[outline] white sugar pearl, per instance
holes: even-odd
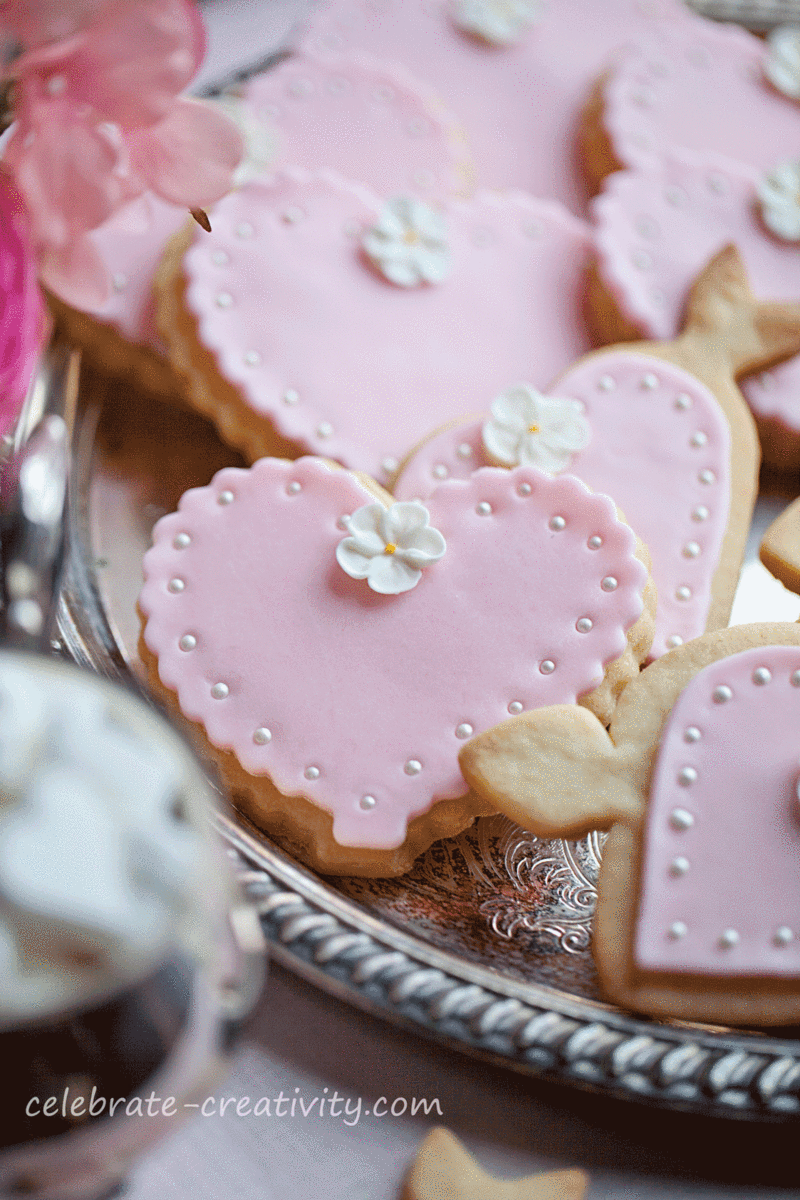
[[[49,95],[53,96],[57,96],[61,94],[66,90],[67,81],[64,75],[53,75],[47,79],[45,86]]]
[[[375,797],[367,793],[366,795],[362,796],[359,802],[360,808],[366,811],[374,809],[377,805],[377,801]]]
[[[348,530],[349,528],[350,514],[343,514],[336,520],[337,527],[343,530]]]
[[[258,745],[267,745],[272,739],[272,733],[267,727],[258,727],[253,734],[253,742]]]
[[[688,859],[682,856],[677,856],[671,861],[669,869],[672,876],[679,877],[683,876],[690,870],[690,864]]]
[[[249,222],[245,221],[238,224],[236,228],[236,235],[241,239],[246,240],[253,237],[255,230],[254,226]]]
[[[304,78],[300,78],[292,80],[287,89],[291,96],[297,98],[305,98],[312,94],[314,90],[314,86],[311,80]]]
[[[777,929],[773,937],[774,944],[782,947],[791,943],[794,936],[793,931],[788,926],[782,926]]]
[[[432,473],[436,479],[444,479],[448,477],[449,471],[446,465],[442,463],[434,465]]]
[[[523,703],[519,701],[513,701],[508,704],[508,712],[512,715],[519,715],[523,711],[524,707]]]
[[[770,683],[772,679],[772,675],[769,669],[765,667],[759,667],[754,670],[752,674],[752,679],[754,684],[763,686]]]
[[[698,474],[699,482],[705,485],[709,485],[716,482],[716,476],[715,472],[709,469],[705,469]]]
[[[729,181],[723,174],[716,173],[708,177],[708,188],[714,193],[720,195],[724,195],[728,193],[730,189]]]
[[[217,294],[215,298],[215,301],[218,307],[225,309],[230,308],[233,304],[233,296],[228,292],[224,291]]]
[[[689,541],[683,546],[682,553],[684,557],[691,558],[695,558],[699,556],[701,552],[701,546],[695,541]]]
[[[255,350],[248,350],[244,356],[245,365],[254,366],[260,365],[262,358],[260,353]]]
[[[618,586],[618,580],[612,576],[605,576],[601,582],[601,587],[604,591],[609,592],[616,590]]]
[[[566,521],[564,517],[558,515],[552,517],[549,523],[549,528],[553,531],[562,531],[566,526]]]
[[[457,449],[458,456],[463,459],[468,459],[472,457],[473,453],[473,448],[470,444],[465,442],[460,444]]]
[[[219,249],[213,252],[212,259],[213,264],[217,266],[223,266],[228,264],[230,260],[229,254],[225,250]]]
[[[485,501],[481,501],[476,507],[476,513],[482,516],[489,515],[493,512],[491,504]]]
[[[292,205],[284,210],[281,215],[284,222],[288,224],[295,224],[301,221],[306,215],[304,210],[300,206]]]
[[[593,627],[593,621],[588,617],[581,617],[576,623],[576,629],[582,633],[588,633]]]
[[[414,118],[407,123],[406,128],[407,133],[416,137],[422,136],[428,133],[430,129],[429,123],[420,118]]]
[[[676,589],[675,596],[679,601],[688,601],[692,595],[691,589],[686,585],[681,585]]]
[[[529,483],[521,483],[517,489],[517,493],[522,497],[526,497],[532,494],[532,485]]]
[[[720,685],[713,690],[712,695],[712,699],[716,704],[725,703],[731,700],[733,696],[732,689],[726,685]]]
[[[691,744],[700,740],[702,736],[700,729],[695,726],[688,726],[684,733],[684,741]]]
[[[112,285],[115,292],[119,293],[125,290],[128,283],[128,276],[121,272],[115,272],[112,277]]]
[[[312,765],[305,768],[304,773],[305,780],[314,781],[320,777],[320,769],[317,767]]]
[[[793,673],[790,679],[790,682],[793,687],[800,687],[800,670]]]
[[[671,635],[667,640],[666,644],[668,648],[676,648],[679,646],[683,645],[683,638],[679,635]]]
[[[722,949],[730,949],[736,946],[740,940],[740,935],[735,929],[729,928],[722,933],[719,939],[719,944]]]
[[[708,437],[706,433],[700,430],[699,430],[692,434],[690,441],[691,446],[697,448],[704,447],[708,442]]]
[[[684,808],[675,808],[671,813],[669,818],[672,828],[681,832],[690,829],[694,824],[694,816]]]
[[[223,682],[218,682],[211,687],[211,694],[212,698],[219,700],[227,698],[230,692],[228,685]]]
[[[296,480],[292,480],[287,486],[287,493],[294,495],[298,494],[302,490],[302,486],[300,482]]]
[[[692,401],[690,396],[685,393],[681,393],[675,398],[674,407],[680,411],[685,411],[692,407]]]
[[[555,661],[547,659],[539,663],[539,669],[542,674],[548,675],[554,672],[555,668]]]
[[[700,505],[693,509],[691,514],[693,521],[700,522],[707,520],[710,514],[709,510],[705,505]]]
[[[589,549],[596,550],[602,547],[603,543],[603,539],[598,535],[593,535],[588,540],[587,544]]]
[[[404,765],[404,772],[410,776],[417,776],[422,770],[422,764],[419,760],[413,759],[409,759]]]
[[[284,390],[282,398],[284,403],[288,405],[293,405],[299,402],[300,396],[299,392],[293,388],[288,388]]]
[[[191,536],[187,533],[183,532],[176,535],[173,541],[174,548],[179,549],[184,549],[189,546],[191,542]]]
[[[604,374],[599,377],[597,385],[600,390],[608,392],[614,390],[615,386],[615,381],[611,375]]]
[[[184,634],[179,641],[179,648],[185,652],[189,652],[195,649],[197,645],[197,640],[195,636],[190,634]]]
[[[658,386],[658,377],[654,374],[649,372],[643,376],[640,382],[640,388],[643,390],[650,391],[655,390]]]
[[[395,95],[394,89],[390,86],[385,84],[379,86],[374,89],[373,94],[374,98],[380,101],[388,103],[394,99]]]
[[[333,427],[331,423],[323,420],[317,427],[316,432],[319,437],[324,439],[330,437],[333,433]]]
[[[523,232],[529,237],[533,239],[539,238],[542,235],[543,227],[541,223],[536,221],[527,221],[523,227]]]
[[[231,504],[234,500],[234,493],[229,490],[223,490],[219,495],[217,501],[219,505],[224,506]]]
[[[669,926],[668,933],[670,938],[674,940],[679,940],[686,936],[688,929],[687,925],[681,921],[675,921]]]
[[[633,265],[640,270],[648,270],[652,268],[653,264],[653,257],[646,251],[640,249],[635,251],[632,256]]]
[[[472,736],[474,731],[473,726],[468,723],[461,723],[456,728],[455,733],[456,737],[463,740]]]
[[[168,590],[174,594],[179,594],[185,590],[185,582],[182,578],[174,577],[168,583]]]
[[[680,208],[685,206],[689,199],[688,194],[684,189],[676,185],[671,185],[666,188],[664,193],[667,203],[674,207]]]
[[[697,770],[690,766],[685,766],[679,772],[677,778],[679,785],[686,787],[690,786],[697,781],[698,775]]]
[[[391,475],[397,470],[399,463],[395,457],[385,457],[381,462],[381,470],[387,475]]]

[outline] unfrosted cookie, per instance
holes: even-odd
[[[584,211],[585,191],[576,162],[575,139],[579,110],[594,79],[619,47],[648,37],[660,38],[669,25],[701,26],[679,0],[551,0],[546,4],[531,0],[510,4],[497,0],[408,0],[392,4],[376,4],[369,0],[337,0],[318,9],[301,44],[316,51],[365,50],[382,58],[401,62],[417,76],[427,81],[453,110],[466,131],[475,159],[477,186],[492,188],[521,188],[535,195],[557,199],[577,213]]]
[[[223,437],[252,460],[268,453],[318,452],[386,480],[395,472],[400,457],[432,427],[480,404],[510,380],[537,372],[549,377],[589,347],[580,308],[589,241],[586,227],[559,206],[519,194],[482,194],[435,208],[406,196],[388,200],[332,174],[286,171],[269,180],[249,183],[215,206],[212,235],[198,232],[186,254],[175,246],[161,278],[161,322],[175,365],[189,375],[191,402],[216,423]]]
[[[430,437],[403,464],[393,491],[402,498],[426,497],[441,478],[465,478],[486,463],[508,466],[520,461],[534,463],[551,472],[569,471],[581,477],[593,490],[613,495],[623,514],[648,547],[658,596],[653,656],[728,622],[756,493],[758,457],[752,422],[732,376],[737,356],[748,337],[768,335],[770,311],[752,300],[735,253],[723,251],[706,269],[695,286],[684,333],[672,342],[629,345],[592,353],[561,375],[542,395],[529,384],[514,381],[483,416],[449,426]],[[772,312],[772,334],[780,341],[787,333],[783,312]],[[793,306],[795,343],[800,335],[800,307]]]
[[[584,709],[562,706],[519,716],[468,744],[461,756],[462,769],[471,785],[505,813],[542,837],[577,836],[591,829],[607,829],[593,931],[593,950],[603,989],[613,1001],[652,1015],[727,1024],[782,1025],[800,1020],[800,903],[797,730],[800,725],[800,627],[789,623],[742,626],[706,635],[653,663],[624,690],[608,732]]]
[[[672,152],[656,167],[618,173],[609,178],[592,206],[596,259],[590,287],[590,309],[598,337],[611,342],[629,336],[673,337],[679,327],[691,281],[712,253],[732,241],[742,254],[753,289],[760,296],[793,301],[800,293],[800,205],[797,191],[775,195],[766,174],[754,167],[715,156]],[[743,381],[742,389],[757,419],[765,459],[784,471],[800,465],[800,359],[795,358]],[[797,238],[780,237],[769,226],[779,220],[787,221],[794,210],[797,227]]]
[[[413,79],[407,71],[359,55],[321,56],[298,54],[252,80],[239,98],[227,97],[219,101],[240,126],[245,137],[246,157],[235,178],[239,185],[269,169],[291,165],[333,169],[389,194],[410,189],[429,199],[440,199],[470,190],[471,169],[469,151],[455,119],[425,85]],[[187,211],[147,193],[118,212],[89,235],[108,270],[112,290],[105,304],[80,313],[54,298],[57,315],[68,332],[106,371],[131,374],[157,394],[181,394],[181,376],[173,371],[153,318],[152,288],[154,275],[168,242],[189,220]]]
[[[177,512],[159,521],[145,565],[143,648],[157,689],[190,721],[257,825],[300,844],[298,852],[320,870],[378,876],[400,874],[434,839],[459,832],[490,807],[469,792],[458,767],[457,753],[465,740],[511,713],[555,702],[583,702],[607,721],[621,686],[637,672],[651,641],[654,598],[634,537],[607,497],[594,496],[574,477],[550,478],[532,469],[485,470],[466,482],[445,483],[424,505],[395,503],[378,485],[313,457],[293,462],[264,458],[249,469],[223,469],[207,487],[186,492]]]
[[[771,523],[764,536],[760,549],[760,558],[769,571],[792,592],[800,594],[800,498],[791,504]]]
[[[594,192],[608,173],[623,168],[654,167],[664,153],[676,149],[717,153],[765,171],[794,154],[800,144],[800,105],[775,87],[766,73],[771,54],[764,42],[740,28],[699,21],[661,28],[658,38],[622,52],[600,81],[585,112],[581,128],[582,156],[588,183]]]

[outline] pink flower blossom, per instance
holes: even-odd
[[[0,170],[0,435],[6,434],[15,420],[28,389],[46,328],[44,307],[36,276],[36,261],[29,233],[29,224],[23,201],[7,172]]]

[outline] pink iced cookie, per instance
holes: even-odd
[[[302,45],[319,52],[359,49],[403,64],[437,91],[463,124],[475,157],[478,184],[485,187],[526,189],[535,195],[553,197],[580,213],[586,195],[575,161],[574,143],[578,113],[592,82],[618,47],[645,37],[659,37],[666,25],[699,25],[678,0],[552,0],[547,5],[529,4],[531,22],[524,21],[525,4],[510,6],[491,0],[463,3],[440,0],[407,0],[391,5],[364,0],[333,0],[317,12]]]
[[[319,459],[262,459],[248,470],[225,469],[207,487],[184,494],[178,512],[160,520],[144,564],[146,581],[139,603],[146,620],[144,642],[157,659],[160,682],[176,693],[182,714],[201,725],[212,746],[233,752],[247,775],[244,787],[258,794],[260,776],[268,776],[284,797],[303,797],[333,818],[333,838],[342,846],[389,849],[402,845],[409,820],[438,802],[467,793],[456,756],[465,739],[509,714],[556,702],[572,703],[601,685],[607,665],[624,654],[635,671],[626,635],[642,613],[647,572],[635,555],[635,538],[606,497],[593,496],[573,477],[553,479],[529,468],[482,471],[467,482],[445,483],[426,504],[384,507],[358,478]],[[608,711],[608,688],[587,701]],[[265,800],[261,820],[276,820]],[[635,636],[647,640],[646,617]]]
[[[759,169],[716,157],[674,153],[664,157],[658,168],[617,173],[607,180],[603,194],[593,202],[598,277],[604,291],[610,295],[624,323],[647,336],[665,338],[677,332],[691,281],[709,257],[727,243],[734,242],[742,254],[755,293],[764,297],[791,300],[800,295],[800,241],[782,240],[770,232],[762,219],[757,190],[764,176]],[[774,421],[785,429],[787,437],[800,437],[800,362],[797,358],[743,382],[743,391],[757,417]]]
[[[777,90],[766,77],[765,64],[768,53],[765,43],[742,29],[705,23],[677,25],[663,31],[657,42],[625,52],[610,73],[603,88],[604,105],[602,121],[613,158],[621,167],[655,166],[662,154],[675,148],[725,155],[763,170],[794,156],[800,146],[800,106]]]
[[[45,308],[37,281],[37,264],[22,200],[8,175],[0,170],[0,278],[2,282],[2,305],[0,309],[0,437],[8,434],[18,415],[31,381],[46,328]]]
[[[728,523],[730,484],[730,428],[712,392],[686,371],[657,359],[616,350],[589,358],[564,374],[544,395],[579,402],[588,430],[588,445],[572,454],[564,468],[585,481],[594,491],[613,496],[623,514],[649,549],[658,598],[653,658],[706,630],[714,575],[718,565]],[[488,416],[449,427],[422,444],[404,465],[393,491],[398,498],[426,497],[443,477],[468,478],[472,471],[493,461],[484,445],[484,429],[493,419]]]
[[[208,377],[207,361],[190,342],[187,355],[195,375],[195,402],[219,424],[224,436],[253,459],[271,451],[276,432],[291,444],[384,477],[392,474],[400,457],[433,426],[483,404],[512,378],[551,376],[588,347],[580,309],[588,241],[586,227],[558,206],[517,194],[481,194],[471,201],[452,201],[441,212],[413,204],[401,213],[367,190],[326,173],[314,175],[297,170],[242,187],[215,207],[213,234],[198,234],[183,261],[185,304],[197,324],[192,338],[213,355],[217,376]],[[234,387],[243,412],[236,418],[219,394],[219,377]],[[180,343],[183,329],[175,320],[173,332]]]
[[[795,734],[800,725],[800,648],[768,646],[750,649],[710,665],[693,678],[675,704],[665,726],[650,789],[635,959],[645,970],[732,975],[800,977],[800,808],[798,797],[800,766]],[[746,863],[750,886],[743,889],[737,865]]]

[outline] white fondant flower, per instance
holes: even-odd
[[[476,36],[493,45],[501,46],[513,44],[541,15],[541,0],[455,0],[452,10],[453,23],[463,31]]]
[[[530,465],[550,474],[556,474],[569,467],[573,454],[588,446],[591,436],[589,423],[582,415],[582,407],[577,400],[543,396],[527,384],[517,384],[495,399],[491,407],[491,417],[483,426],[483,445],[491,460],[497,465],[505,466]]]
[[[800,241],[800,161],[790,161],[780,165],[764,176],[757,189],[763,222],[772,233],[786,241]]]
[[[447,225],[441,213],[423,202],[409,197],[399,196],[386,202],[376,224],[364,235],[362,246],[371,263],[390,281],[400,286],[411,287],[426,283],[439,283],[447,277],[451,268],[451,258],[447,238]]]
[[[773,30],[769,35],[767,41],[767,51],[764,62],[764,73],[771,84],[779,91],[792,99],[800,99],[800,25],[782,25]]]
[[[336,549],[337,562],[354,579],[366,579],[371,589],[382,594],[398,594],[411,589],[419,582],[422,570],[442,557],[447,547],[443,535],[429,524],[430,513],[419,501],[393,503],[388,509],[379,503],[363,506],[347,519],[348,536],[341,540]]]

